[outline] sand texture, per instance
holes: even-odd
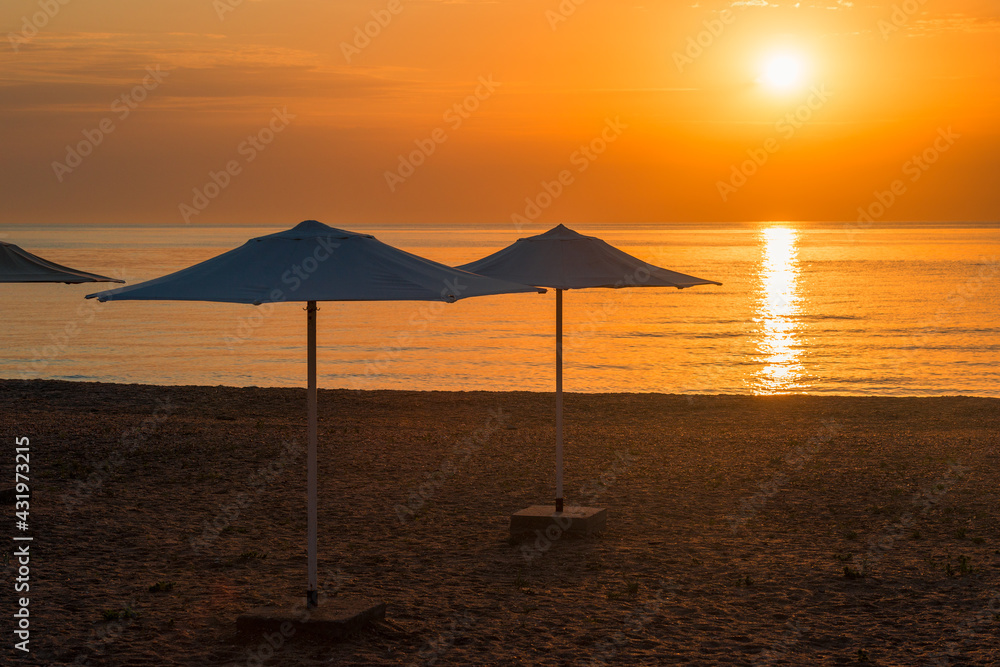
[[[305,390],[176,387],[0,380],[0,436],[4,445],[1,488],[12,487],[14,437],[31,438],[31,654],[13,650],[14,564],[8,556],[15,506],[3,503],[2,663],[53,665],[702,665],[1000,665],[1000,399],[597,395],[566,396],[566,502],[608,508],[607,531],[597,536],[536,535],[518,543],[507,538],[510,513],[554,497],[552,394],[320,391],[320,583],[325,596],[360,596],[388,602],[386,621],[334,643],[299,637],[240,637],[235,633],[235,617],[259,605],[292,605],[305,594]]]

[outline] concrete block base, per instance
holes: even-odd
[[[238,633],[242,635],[279,634],[286,639],[296,636],[305,636],[314,639],[335,639],[362,628],[371,622],[385,619],[386,603],[357,598],[332,598],[306,613],[305,602],[293,608],[273,607],[260,607],[238,617],[236,623]]]
[[[563,512],[556,512],[554,504],[532,506],[512,514],[510,524],[510,533],[512,537],[533,533],[538,530],[544,532],[550,530],[554,533],[564,533],[586,535],[605,530],[607,515],[606,509],[576,506],[565,506]]]

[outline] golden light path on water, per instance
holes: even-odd
[[[801,348],[799,316],[802,298],[799,292],[798,230],[785,227],[769,227],[761,231],[761,241],[763,252],[755,320],[760,327],[760,337],[757,344],[758,352],[764,364],[750,379],[750,390],[755,394],[780,394],[804,390],[799,381],[804,369],[800,362]]]

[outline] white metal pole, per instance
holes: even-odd
[[[556,512],[562,512],[564,503],[563,490],[563,404],[562,367],[563,363],[562,355],[563,305],[563,289],[556,289]]]
[[[317,499],[317,384],[316,361],[316,328],[317,308],[315,300],[307,303],[307,349],[308,384],[307,388],[308,416],[307,485],[308,504],[307,517],[308,547],[308,574],[307,607],[315,608],[318,604],[317,530],[318,526]]]

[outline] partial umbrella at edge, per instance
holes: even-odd
[[[582,235],[560,224],[545,233],[521,239],[495,253],[457,268],[483,275],[556,290],[556,512],[563,512],[563,442],[562,351],[562,291],[569,289],[643,287],[674,287],[680,289],[701,285],[721,285],[721,283],[671,271],[645,262],[616,248],[596,237]]]
[[[78,270],[57,264],[37,256],[13,244],[0,241],[0,283],[60,283],[73,284],[95,282],[103,282],[124,283],[125,281]]]
[[[367,301],[414,300],[451,302],[470,297],[512,293],[542,292],[546,290],[470,273],[443,265],[389,246],[368,235],[336,229],[310,219],[289,230],[252,239],[240,247],[172,274],[138,284],[88,295],[101,301],[142,300],[178,300],[260,304],[286,301],[307,302],[308,426],[307,484],[308,490],[308,576],[307,603],[314,608],[318,599],[317,562],[317,454],[316,303],[320,301]]]

